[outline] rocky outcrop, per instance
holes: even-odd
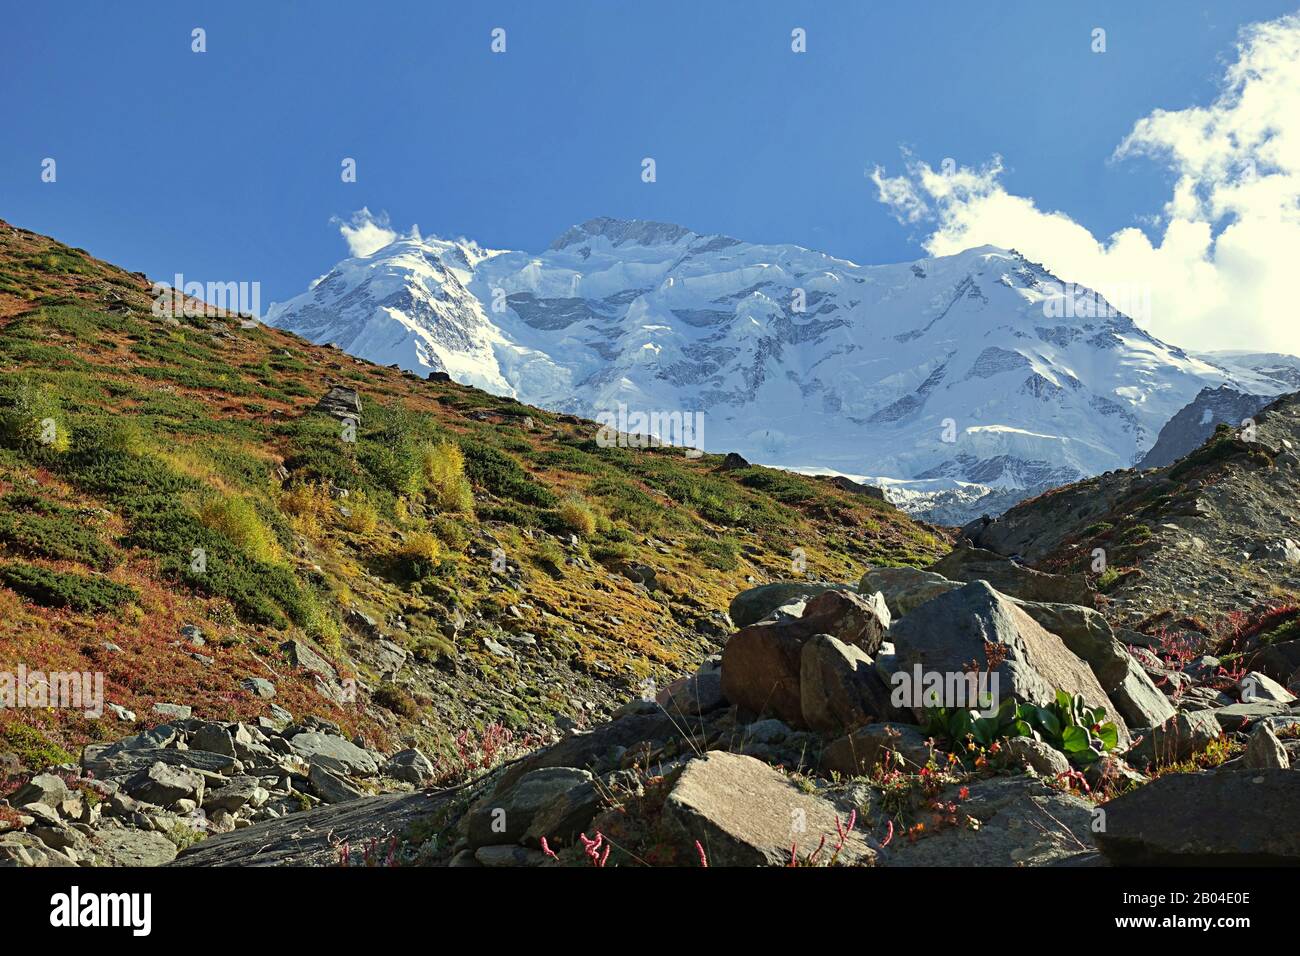
[[[968,673],[972,667],[988,669],[990,652],[1003,656],[991,673],[997,676],[1000,694],[1025,702],[1050,704],[1058,690],[1081,695],[1091,706],[1098,706],[1108,699],[1089,666],[1072,653],[1060,637],[1044,629],[1014,601],[992,588],[986,581],[977,580],[927,602],[902,618],[890,631],[900,672],[929,672],[952,676]],[[909,704],[919,717],[923,709],[918,690]],[[1122,742],[1127,740],[1127,730],[1121,717],[1114,717]]]
[[[938,573],[907,567],[872,569],[863,575],[859,585],[859,593],[866,594],[881,593],[893,617],[901,617],[914,608],[935,597],[961,586],[965,582],[951,580]]]
[[[1045,573],[1015,562],[999,554],[976,547],[965,546],[957,548],[927,570],[954,581],[984,580],[1005,595],[1028,601],[1063,603],[1090,607],[1095,604],[1096,595],[1082,574],[1058,575]]]
[[[1137,464],[1138,469],[1158,468],[1171,464],[1201,447],[1213,434],[1219,423],[1227,423],[1235,428],[1240,427],[1245,420],[1255,415],[1271,398],[1237,391],[1226,384],[1216,388],[1207,386],[1201,390],[1193,400],[1177,412],[1161,429],[1153,446]]]
[[[729,639],[723,651],[721,670],[721,691],[726,700],[754,714],[772,713],[793,726],[804,726],[801,698],[801,664],[803,644],[817,634],[828,634],[847,644],[855,646],[869,656],[879,649],[891,620],[883,599],[877,595],[869,598],[852,592],[829,590],[809,599],[801,617],[782,621],[764,622],[744,627]]]

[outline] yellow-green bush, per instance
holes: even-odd
[[[215,494],[203,502],[199,515],[200,522],[205,526],[219,533],[232,542],[247,556],[265,563],[273,563],[278,559],[279,553],[273,535],[261,520],[253,507],[247,500],[233,495]]]
[[[11,407],[0,414],[0,431],[8,443],[32,449],[42,448],[50,452],[61,453],[67,451],[70,446],[69,431],[53,391],[47,387],[40,387],[24,381],[18,388]]]
[[[441,442],[435,445],[426,445],[422,453],[422,470],[427,486],[426,497],[432,500],[440,511],[467,514],[473,514],[473,496],[471,487],[465,475],[464,457],[461,448],[453,442]]]
[[[351,495],[344,504],[349,514],[342,519],[343,526],[349,531],[359,534],[367,534],[374,531],[378,524],[378,512],[375,506],[363,494],[358,492]]]
[[[559,517],[562,525],[580,537],[586,538],[591,536],[597,529],[597,517],[590,507],[579,499],[571,498],[561,503],[559,510]]]
[[[318,539],[328,525],[334,513],[334,506],[327,487],[324,482],[305,482],[292,485],[281,493],[278,504],[282,512],[289,516],[290,525],[294,531],[311,539]]]

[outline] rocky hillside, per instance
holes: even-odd
[[[665,449],[598,449],[589,423],[370,365],[233,317],[170,320],[149,316],[143,281],[28,233],[8,230],[4,270],[31,288],[0,300],[5,439],[0,456],[0,647],[6,667],[104,671],[110,710],[100,717],[33,707],[0,711],[8,746],[0,811],[0,859],[15,865],[680,866],[1030,866],[1300,863],[1300,663],[1299,548],[1287,534],[1300,484],[1300,398],[1288,395],[1259,412],[1255,432],[1219,431],[1198,451],[1165,469],[1110,473],[1048,494],[965,530],[956,547],[858,488]]]
[[[464,386],[379,367],[232,314],[157,314],[149,281],[44,237],[0,222],[0,662],[6,706],[0,709],[0,787],[12,797],[34,773],[50,769],[73,782],[85,750],[145,734],[146,751],[203,753],[215,734],[228,760],[199,767],[210,791],[236,766],[255,770],[266,752],[290,757],[281,730],[312,727],[372,753],[377,768],[398,752],[418,748],[434,780],[454,781],[499,757],[606,717],[648,681],[666,683],[714,652],[727,632],[727,602],[746,585],[798,573],[810,579],[842,579],[870,563],[923,564],[942,552],[944,537],[873,497],[820,480],[659,448],[599,448],[594,423],[532,408]],[[46,707],[55,674],[102,675],[104,709]],[[307,775],[293,792],[296,806],[326,799]],[[0,830],[13,826],[14,813],[0,810]]]
[[[1239,428],[1274,396],[1267,397],[1241,392],[1224,385],[1217,388],[1205,388],[1186,406],[1175,414],[1162,428],[1155,443],[1137,465],[1140,470],[1169,465],[1199,448],[1211,437],[1218,425],[1223,423]]]

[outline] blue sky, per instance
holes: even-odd
[[[7,11],[0,46],[6,96],[0,135],[0,216],[154,277],[261,281],[263,304],[296,294],[347,252],[332,219],[365,207],[434,235],[466,235],[490,247],[539,249],[573,223],[598,215],[660,219],[752,240],[795,242],[866,263],[917,258],[930,231],[922,223],[901,224],[863,173],[880,164],[891,174],[903,171],[902,147],[936,167],[946,156],[973,167],[1003,156],[1002,186],[1048,210],[1061,209],[1096,236],[1142,223],[1168,202],[1175,173],[1148,158],[1109,159],[1136,121],[1156,108],[1179,109],[1213,100],[1240,26],[1288,13],[1295,4],[1251,0],[1206,4],[1162,0],[1074,3],[717,2],[488,2],[264,2],[19,5]],[[488,48],[493,27],[507,29],[507,53],[495,56]],[[648,155],[657,161],[658,182],[641,183],[639,162]],[[341,158],[357,159],[358,183],[340,182]],[[808,53],[790,52],[793,27],[807,29]],[[42,158],[57,159],[57,183],[40,182]],[[191,29],[206,29],[208,53],[191,53]],[[1091,30],[1107,29],[1107,53],[1091,52]]]

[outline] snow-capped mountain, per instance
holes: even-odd
[[[926,491],[977,485],[996,490],[1033,489],[1133,464],[1151,445],[1162,426],[1205,387],[1226,383],[1256,393],[1263,374],[1190,355],[1149,335],[1095,293],[1068,284],[1015,252],[985,246],[952,256],[866,267],[793,245],[755,244],[656,222],[597,219],[572,227],[541,253],[485,250],[466,240],[402,238],[366,257],[343,260],[302,295],[271,308],[266,321],[367,359],[420,372],[447,371],[453,379],[543,407],[593,417],[618,410],[704,413],[703,444],[708,451],[736,451],[759,463],[922,481]]]

